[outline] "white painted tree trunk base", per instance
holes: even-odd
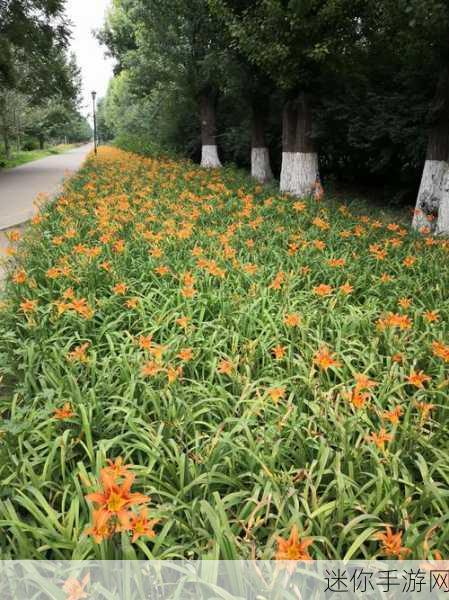
[[[439,210],[443,187],[443,181],[449,165],[446,161],[426,160],[424,167],[416,204],[412,227],[418,230],[425,228],[435,229],[436,223],[427,219],[428,215],[437,214]]]
[[[435,234],[439,235],[449,235],[449,165],[446,169],[445,174],[443,178],[440,201],[439,205],[437,225]]]
[[[319,170],[317,153],[303,153],[299,152],[289,153],[283,153],[281,177],[280,191],[299,197],[304,197],[313,194]]]
[[[282,160],[280,180],[280,191],[284,193],[290,193],[291,187],[290,183],[292,174],[292,169],[294,152],[282,152]]]
[[[273,174],[271,169],[269,152],[268,148],[264,147],[253,147],[251,153],[251,174],[255,179],[261,183],[267,182],[273,179]]]
[[[222,165],[218,156],[217,145],[202,145],[202,151],[201,166],[205,168],[218,168],[222,166]]]

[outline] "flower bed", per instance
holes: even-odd
[[[320,202],[282,197],[231,169],[207,172],[187,162],[149,160],[111,148],[101,148],[97,161],[92,155],[55,203],[42,210],[19,245],[2,300],[0,316],[0,413],[0,558],[94,558],[259,557],[366,558],[380,555],[415,558],[449,555],[448,494],[449,471],[448,396],[448,242],[415,236],[402,226],[328,199]]]

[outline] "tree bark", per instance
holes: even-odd
[[[446,168],[442,184],[442,189],[439,206],[437,223],[436,228],[436,235],[445,235],[449,234],[449,168]]]
[[[433,103],[431,110],[432,124],[429,134],[426,158],[416,204],[412,226],[418,230],[444,233],[448,233],[447,225],[440,224],[440,209],[445,194],[446,176],[448,170],[449,146],[449,69],[445,68],[440,74]]]
[[[8,133],[4,128],[3,135],[4,145],[5,151],[5,155],[7,159],[9,159],[11,155],[10,147],[10,143]]]
[[[218,156],[216,140],[216,94],[209,90],[202,92],[200,99],[201,136],[202,146],[202,153],[201,166],[207,168],[217,168],[222,166]]]
[[[294,105],[287,105],[284,110],[283,121],[283,150],[281,180],[281,191],[300,197],[311,195],[314,191],[319,174],[318,157],[314,140],[312,136],[313,118],[312,104],[310,96],[302,92],[297,98]]]
[[[273,178],[270,161],[269,150],[266,144],[265,135],[266,117],[267,119],[266,111],[263,107],[261,102],[254,102],[252,109],[252,127],[251,162],[251,175],[258,181],[262,183],[269,181]]]
[[[291,184],[293,160],[295,149],[295,145],[297,118],[297,113],[296,108],[293,103],[289,102],[284,105],[282,120],[282,161],[280,181],[280,192],[291,193]]]
[[[0,109],[1,125],[1,129],[3,140],[6,158],[10,158],[10,146],[8,126],[6,112],[6,103],[4,99],[0,97]]]

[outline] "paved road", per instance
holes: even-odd
[[[27,220],[34,214],[35,210],[33,203],[38,193],[42,192],[53,195],[57,192],[62,180],[67,173],[75,171],[81,166],[87,154],[92,148],[92,143],[74,149],[62,154],[49,156],[12,169],[0,171],[0,230],[14,226]]]

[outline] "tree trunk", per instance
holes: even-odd
[[[259,182],[264,183],[273,179],[270,161],[269,150],[266,144],[265,137],[266,113],[261,103],[258,102],[253,104],[252,113],[252,137],[251,160],[251,175]]]
[[[201,134],[202,142],[202,153],[201,166],[207,168],[217,168],[222,166],[218,156],[216,141],[216,94],[209,91],[201,94],[200,101]]]
[[[297,114],[296,107],[291,103],[289,102],[284,106],[282,120],[282,162],[280,180],[280,191],[286,193],[291,193],[291,185],[293,162],[294,157],[297,119]]]
[[[3,132],[3,138],[4,142],[5,154],[6,158],[9,159],[11,155],[10,147],[10,143],[8,133],[5,128],[5,130]]]
[[[436,228],[436,234],[441,234],[445,235],[449,234],[449,168],[446,168],[445,174],[443,178],[442,189],[439,206],[438,214],[438,218]]]
[[[308,95],[302,93],[298,99],[296,138],[294,158],[292,168],[291,193],[301,197],[313,194],[316,182],[319,176],[318,157],[316,150],[315,143],[312,137],[312,112],[311,101]]]
[[[284,110],[283,123],[283,150],[281,180],[281,191],[300,197],[311,195],[315,189],[316,182],[319,176],[318,156],[312,134],[313,117],[310,96],[302,92],[298,97],[294,105],[287,105]]]
[[[4,100],[0,97],[0,108],[1,126],[2,124],[1,130],[3,139],[6,158],[9,159],[10,157],[10,143],[9,138],[8,125],[6,119],[6,104]]]
[[[40,151],[41,150],[45,149],[44,148],[44,137],[41,134],[38,138]]]
[[[443,196],[445,196],[446,176],[448,168],[449,150],[449,69],[444,69],[440,75],[431,112],[433,118],[428,140],[427,152],[412,225],[415,229],[433,232],[448,233],[449,231],[440,221],[440,208],[443,202]],[[448,199],[444,199],[445,204]]]

